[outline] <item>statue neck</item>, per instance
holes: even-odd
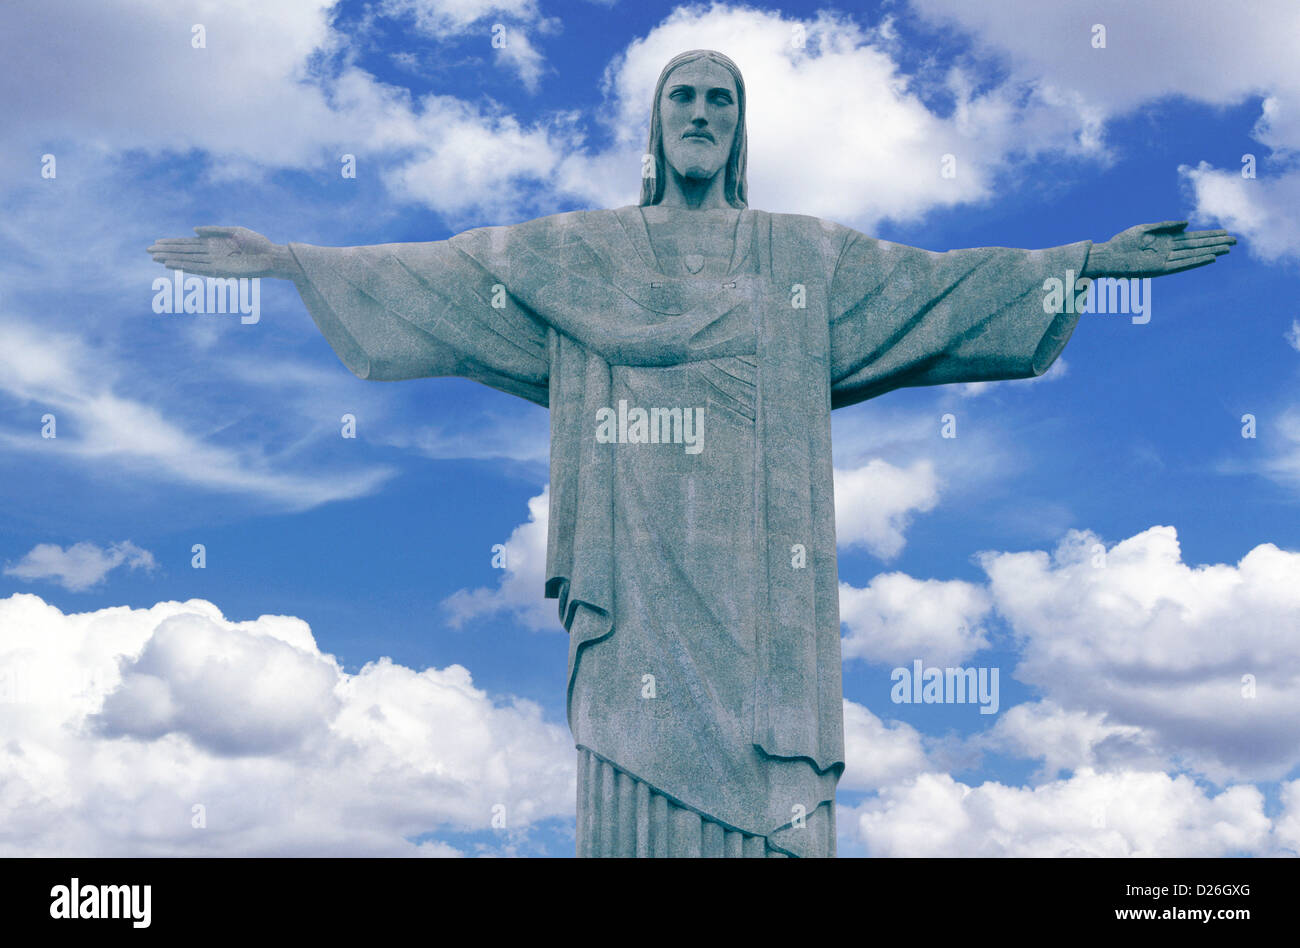
[[[659,203],[665,206],[695,209],[724,209],[730,207],[725,197],[725,169],[719,171],[709,179],[684,177],[670,167],[662,198]]]

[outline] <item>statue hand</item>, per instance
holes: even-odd
[[[1089,255],[1083,276],[1096,277],[1152,277],[1175,273],[1213,263],[1219,255],[1226,254],[1237,241],[1224,230],[1186,231],[1187,221],[1168,221],[1159,223],[1138,225],[1122,231],[1104,243],[1094,245]]]
[[[195,228],[196,238],[166,238],[158,240],[147,249],[154,260],[172,269],[180,269],[193,274],[212,277],[254,278],[261,277],[293,279],[299,268],[286,247],[274,244],[261,234],[244,227],[214,226],[200,226]]]

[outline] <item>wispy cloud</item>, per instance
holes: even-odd
[[[153,554],[127,540],[102,548],[92,543],[83,541],[72,545],[65,549],[55,544],[38,544],[16,563],[5,567],[3,573],[28,581],[45,580],[56,583],[71,591],[84,591],[101,583],[109,572],[121,566],[136,569],[154,570],[157,565]]]
[[[120,465],[143,477],[169,480],[211,490],[241,493],[261,498],[287,509],[302,509],[371,492],[391,475],[388,469],[373,467],[350,471],[315,470],[310,474],[277,468],[264,446],[218,447],[149,403],[118,393],[121,374],[110,352],[92,349],[74,335],[40,332],[33,326],[11,321],[0,323],[0,393],[54,417],[54,438],[42,437],[41,427],[34,423],[22,431],[11,424],[0,431],[0,440],[15,450]]]

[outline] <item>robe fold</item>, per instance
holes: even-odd
[[[763,839],[762,852],[798,856],[834,855],[834,790],[844,762],[830,411],[905,386],[1032,377],[1046,371],[1065,345],[1079,315],[1044,313],[1044,279],[1083,272],[1089,242],[1038,251],[986,248],[935,253],[874,239],[817,218],[742,210],[731,265],[725,278],[667,276],[659,269],[640,208],[558,214],[516,225],[473,230],[443,241],[344,248],[289,245],[303,273],[297,285],[314,320],[345,365],[361,378],[388,380],[459,375],[550,407],[551,479],[546,588],[570,637],[567,713],[579,753],[579,852],[599,853],[594,834],[620,817],[592,809],[604,798],[584,783],[586,773],[612,773],[632,791],[699,815],[706,839]],[[596,437],[601,413],[626,408],[702,411],[697,453],[678,441],[655,443],[609,443]]]

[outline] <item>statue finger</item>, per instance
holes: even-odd
[[[176,246],[168,246],[154,245],[149,248],[149,252],[159,252],[171,255],[205,255],[209,252],[200,245],[196,245],[192,247]]]
[[[175,242],[157,241],[149,247],[150,252],[184,253],[197,252],[203,252],[207,241],[200,239],[189,239]]]
[[[1201,267],[1213,263],[1216,258],[1213,254],[1205,255],[1204,254],[1177,262],[1172,262],[1163,270],[1167,275]]]
[[[211,265],[213,261],[211,257],[206,255],[199,256],[193,255],[179,255],[167,253],[153,255],[155,260],[171,268],[180,268],[193,269],[198,267]]]
[[[202,237],[233,237],[236,231],[241,229],[235,226],[207,225],[201,225],[194,228],[195,232]]]
[[[1166,221],[1154,224],[1144,225],[1142,229],[1148,233],[1167,233],[1172,234],[1182,232],[1188,225],[1188,221]]]
[[[1228,247],[1236,244],[1235,238],[1220,236],[1198,237],[1186,236],[1175,240],[1174,246],[1176,250],[1206,247],[1223,246]]]
[[[1213,248],[1191,248],[1171,251],[1166,258],[1169,261],[1184,261],[1208,256],[1212,257],[1217,255],[1219,251],[1217,251]],[[1220,252],[1227,252],[1226,248]]]
[[[198,276],[223,276],[229,273],[228,268],[215,265],[212,261],[183,261],[171,269],[183,269],[187,274]]]

